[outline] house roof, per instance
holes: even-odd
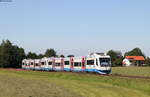
[[[131,59],[140,61],[144,61],[146,59],[142,56],[126,56],[127,59]]]

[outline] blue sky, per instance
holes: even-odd
[[[14,2],[0,2],[0,40],[4,39],[8,39],[14,43],[24,48],[26,52],[30,51],[38,53],[44,53],[47,48],[53,48],[60,54],[64,54],[66,55],[71,54],[75,54],[76,56],[87,55],[92,52],[105,52],[111,49],[118,50],[122,51],[123,53],[137,47],[141,48],[144,53],[148,56],[150,56],[150,44],[149,46],[150,38],[150,0],[43,0],[11,0]]]

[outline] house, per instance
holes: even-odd
[[[123,66],[143,66],[145,62],[145,58],[142,56],[126,56],[122,63]]]

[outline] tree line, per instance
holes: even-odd
[[[126,56],[142,56],[146,59],[145,62],[146,65],[150,66],[150,58],[145,56],[145,55],[140,48],[134,48],[133,50],[126,52],[123,56],[122,53],[119,51],[111,50],[106,53],[111,56],[111,61],[112,59],[111,63],[112,61],[112,66],[122,66],[122,61],[125,57]]]
[[[22,60],[26,58],[27,59],[37,59],[45,57],[65,57],[63,54],[59,55],[57,55],[57,52],[53,49],[51,48],[46,50],[44,54],[37,54],[33,52],[27,52],[29,53],[25,54],[24,48],[22,48],[16,45],[14,45],[8,40],[3,40],[1,44],[0,45],[0,67],[5,68],[17,68],[21,67],[21,64]],[[150,66],[150,58],[145,56],[141,50],[140,48],[134,48],[134,49],[125,53],[123,57],[122,53],[120,51],[110,50],[106,53],[111,56],[111,58],[113,66],[120,66],[122,65],[122,61],[125,55],[126,56],[144,56],[146,59],[146,64]],[[75,56],[71,54],[66,57],[74,57]]]
[[[66,57],[63,55],[57,55],[56,51],[53,49],[47,49],[44,54],[37,54],[33,52],[28,52],[26,55],[24,49],[20,47],[16,46],[18,45],[14,45],[8,40],[3,40],[1,44],[0,45],[0,67],[5,68],[17,68],[21,67],[22,60],[25,59],[39,59],[45,57]]]

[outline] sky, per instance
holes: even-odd
[[[62,54],[66,55],[73,54],[77,56],[83,56],[93,52],[106,52],[112,49],[117,51],[126,52],[131,50],[136,47],[140,47],[146,56],[150,56],[150,5],[150,0],[12,0],[12,2],[0,2],[0,41],[4,39],[9,39],[13,44],[24,48],[26,53],[30,51],[38,53],[44,53],[47,48],[54,48],[58,54]]]

